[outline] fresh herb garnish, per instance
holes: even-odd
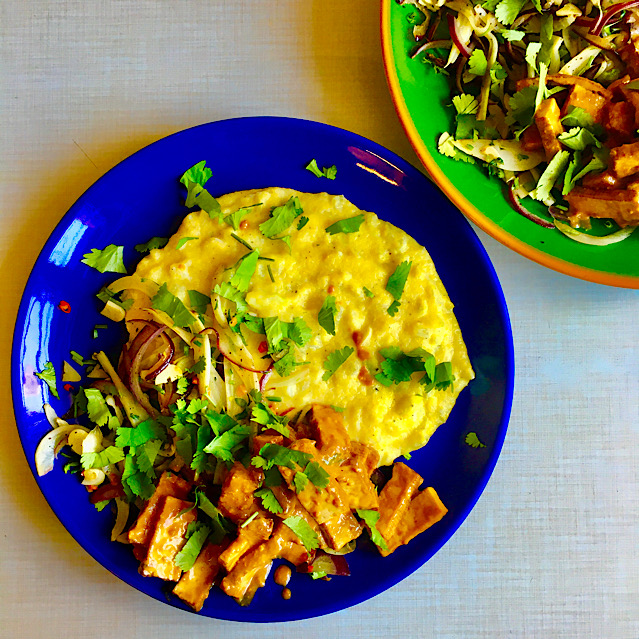
[[[470,446],[474,448],[483,448],[487,446],[478,439],[477,433],[473,432],[468,432],[465,437],[465,443]]]
[[[335,335],[335,315],[337,311],[336,304],[336,298],[329,294],[325,299],[321,308],[318,314],[318,321],[321,327],[330,335]]]
[[[94,452],[82,453],[81,458],[81,463],[84,470],[95,468],[101,468],[122,461],[125,456],[123,450],[114,446],[110,446],[99,452]]]
[[[183,328],[189,327],[195,320],[193,316],[182,301],[168,290],[167,284],[163,283],[159,290],[151,300],[151,306],[155,309],[165,312],[172,319],[176,326]]]
[[[412,375],[417,372],[424,372],[420,382],[428,386],[434,382],[436,373],[436,364],[434,356],[423,349],[419,348],[407,353],[402,352],[398,347],[388,347],[378,351],[385,359],[380,363],[381,372],[375,375],[375,379],[385,386],[410,381]]]
[[[377,546],[383,550],[388,550],[387,544],[382,536],[377,529],[376,525],[380,517],[380,513],[375,510],[369,510],[357,509],[356,511],[358,515],[368,526],[370,531],[371,539]]]
[[[260,489],[254,493],[255,496],[261,499],[262,506],[267,510],[272,513],[277,514],[283,512],[282,506],[280,504],[272,490],[268,486]]]
[[[118,246],[111,244],[101,250],[93,248],[90,253],[84,255],[81,262],[97,270],[102,273],[106,272],[127,273],[123,263],[123,246]]]
[[[333,351],[327,357],[323,364],[323,366],[326,372],[322,376],[322,381],[327,381],[347,359],[351,356],[354,350],[351,346],[345,346],[344,348]]]
[[[57,389],[57,385],[55,369],[52,363],[49,361],[45,363],[44,368],[40,372],[36,372],[35,375],[43,381],[45,382],[53,396],[59,399],[59,395]]]
[[[262,203],[258,203],[245,207],[243,207],[224,217],[224,221],[229,225],[232,226],[235,231],[239,230],[242,219],[247,215],[252,212],[252,209],[262,205]]]
[[[292,530],[302,543],[308,552],[319,547],[319,541],[317,535],[306,521],[300,516],[292,516],[283,520],[283,523]]]
[[[213,219],[219,219],[221,215],[221,208],[218,201],[203,187],[210,178],[212,174],[211,169],[205,166],[206,162],[201,161],[186,171],[179,180],[187,189],[187,197],[185,203],[186,208],[191,208],[197,204],[203,210]]]
[[[194,237],[190,236],[188,237],[184,237],[179,240],[176,247],[178,251],[179,250],[187,243],[190,241],[199,239],[199,237]]]
[[[359,214],[353,217],[340,220],[328,226],[325,230],[328,233],[332,235],[340,233],[344,233],[347,234],[359,231],[361,225],[364,221],[365,217],[363,214]]]
[[[134,249],[139,253],[143,254],[149,252],[154,249],[163,248],[168,242],[168,238],[164,237],[152,237],[148,242],[141,244],[135,245]]]
[[[335,180],[337,169],[335,165],[329,167],[319,168],[315,159],[312,159],[311,161],[305,168],[315,175],[317,177],[325,177],[331,180]]]
[[[295,219],[300,216],[303,212],[300,202],[297,196],[293,196],[283,205],[272,209],[270,218],[258,226],[263,235],[269,238],[275,238],[288,229]]]
[[[196,290],[189,290],[188,292],[190,304],[193,309],[199,314],[203,315],[206,311],[207,307],[211,302],[211,298],[207,295],[203,294]]]
[[[181,570],[186,572],[192,568],[206,541],[211,531],[209,527],[199,522],[192,522],[187,529],[187,540],[185,544],[175,557],[174,562]]]

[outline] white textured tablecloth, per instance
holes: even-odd
[[[360,0],[170,0],[3,0],[0,4],[1,81],[0,162],[2,196],[0,212],[2,393],[4,405],[0,431],[0,636],[11,638],[90,637],[94,638],[245,637],[440,637],[639,638],[639,291],[612,289],[568,278],[535,265],[479,233],[498,271],[510,309],[516,346],[516,392],[510,428],[500,461],[485,493],[461,529],[429,563],[392,590],[351,609],[316,620],[264,626],[220,622],[188,614],[154,601],[119,581],[83,552],[57,521],[40,494],[23,457],[10,407],[9,372],[10,337],[20,296],[35,257],[58,220],[79,195],[109,168],[142,146],[168,134],[202,122],[244,115],[287,115],[323,121],[365,135],[418,164],[396,116],[386,87],[380,51],[377,2]]]

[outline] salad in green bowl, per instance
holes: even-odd
[[[433,179],[468,217],[497,239],[531,259],[562,272],[588,280],[625,287],[639,287],[639,165],[639,0],[617,3],[552,0],[404,0],[382,0],[382,40],[388,80],[399,115],[416,150]]]

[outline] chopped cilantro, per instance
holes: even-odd
[[[211,302],[210,297],[195,290],[189,290],[188,292],[190,304],[193,309],[199,314],[205,314],[207,307]]]
[[[158,249],[164,247],[168,242],[168,238],[164,237],[152,237],[148,242],[136,245],[135,245],[134,249],[139,253],[143,254],[149,252],[154,249]]]
[[[475,97],[469,94],[461,94],[453,97],[452,102],[456,110],[458,115],[473,115],[477,113],[479,107],[479,103]],[[473,56],[476,53],[484,53],[479,49],[473,50]]]
[[[337,169],[335,165],[329,167],[319,168],[315,159],[312,159],[311,161],[305,168],[315,175],[317,177],[325,177],[329,179],[334,180],[336,176]]]
[[[169,291],[166,283],[163,283],[159,290],[151,300],[151,305],[153,308],[164,312],[172,318],[177,327],[185,328],[189,326],[196,320],[181,300]]]
[[[363,287],[364,294],[369,298],[371,298],[375,297],[375,294],[370,290],[366,287]]]
[[[194,237],[190,236],[188,237],[184,237],[179,240],[176,247],[178,251],[179,250],[187,243],[192,240],[196,240],[200,238],[198,237]]]
[[[376,525],[380,517],[380,513],[375,510],[369,510],[357,509],[356,511],[359,517],[364,520],[364,521],[370,529],[371,539],[377,546],[383,550],[388,550],[387,544],[382,536],[377,529]]]
[[[310,461],[306,467],[304,472],[305,474],[312,484],[318,488],[326,488],[330,482],[330,477],[327,471],[322,468],[318,462]]]
[[[121,449],[114,446],[110,446],[99,452],[82,453],[81,458],[81,463],[84,470],[95,468],[101,468],[118,462],[124,460],[124,451]]]
[[[53,364],[49,361],[45,363],[44,368],[40,372],[36,372],[35,375],[43,381],[45,382],[53,396],[59,399],[59,395],[57,389],[56,373]]]
[[[189,169],[181,176],[180,181],[183,185],[188,187],[189,182],[190,183],[198,184],[203,187],[212,175],[212,170],[206,166],[206,161],[200,161]]]
[[[126,491],[146,501],[151,498],[155,490],[155,487],[152,480],[148,473],[143,471],[139,468],[134,454],[129,454],[124,457],[124,470],[122,476],[122,484]]]
[[[280,504],[272,490],[266,487],[254,492],[255,496],[261,499],[262,505],[265,509],[272,513],[277,514],[283,512],[282,506]]]
[[[84,388],[84,394],[87,400],[87,411],[90,419],[99,426],[103,426],[107,424],[111,415],[110,411],[102,394],[98,389],[90,388]]]
[[[252,420],[266,428],[270,428],[276,431],[286,437],[290,437],[290,432],[286,424],[288,420],[284,417],[274,414],[268,406],[261,402],[259,402],[253,405],[251,415]]]
[[[507,26],[513,23],[519,13],[528,0],[502,0],[496,5],[495,12],[495,16],[502,24]]]
[[[205,160],[198,163],[186,171],[179,180],[187,189],[187,196],[185,204],[188,208],[198,205],[203,210],[208,213],[211,218],[219,218],[221,214],[221,208],[217,200],[203,187],[210,178],[212,174],[211,169],[205,166]]]
[[[386,285],[386,290],[393,296],[394,300],[400,301],[409,273],[413,262],[405,261],[396,267],[395,271],[390,276]]]
[[[387,309],[387,313],[392,317],[396,315],[399,310],[401,303],[396,300],[394,300],[389,306]]]
[[[301,216],[299,220],[297,225],[297,229],[298,231],[302,229],[309,222],[309,218],[305,216]]]
[[[105,286],[96,294],[97,298],[106,304],[109,301],[119,306],[125,310],[128,310],[133,304],[133,299],[128,299],[124,301],[120,300],[121,293],[113,293],[109,288]]]
[[[137,465],[140,471],[148,475],[153,476],[155,475],[154,470],[154,464],[160,449],[162,446],[162,441],[156,439],[147,442],[140,448],[136,450]]]
[[[84,255],[81,262],[96,269],[102,273],[106,272],[127,273],[123,263],[123,246],[118,246],[111,244],[101,250],[93,248],[90,253]]]
[[[239,236],[234,233],[231,233],[231,237],[251,251],[253,250],[253,248],[250,243],[249,243],[245,240]]]
[[[452,372],[452,366],[451,362],[443,362],[436,365],[434,381],[436,390],[444,390],[450,387],[452,388],[455,377]]]
[[[284,466],[296,471],[298,466],[305,468],[312,456],[308,453],[294,450],[288,448],[277,444],[267,443],[260,450],[258,456],[254,456],[251,461],[252,465],[267,470],[275,466]]]
[[[212,543],[220,543],[229,530],[229,523],[217,508],[205,494],[201,488],[196,488],[195,493],[195,497],[197,508],[209,518],[212,531],[209,537]]]
[[[550,192],[555,183],[568,163],[570,158],[570,153],[566,150],[557,152],[549,163],[539,179],[536,188],[529,194],[533,199],[541,201],[547,200],[550,196]]]
[[[487,68],[487,61],[485,53],[482,49],[474,49],[472,52],[468,60],[468,71],[472,74],[479,76],[483,76],[486,72]],[[465,110],[464,113],[476,113],[479,105],[476,99],[472,96],[463,94],[458,97],[471,104],[473,99],[477,106],[474,110]],[[458,113],[463,113],[457,108]]]
[[[187,571],[192,568],[206,541],[211,531],[209,527],[199,522],[193,522],[194,526],[189,525],[188,535],[186,543],[176,555],[174,559],[175,564],[183,571]]]
[[[524,31],[514,30],[503,30],[499,32],[504,38],[506,40],[511,42],[520,41],[524,38],[526,34]]]
[[[559,134],[558,138],[564,146],[574,150],[581,151],[585,150],[589,146],[600,148],[601,144],[587,128],[574,127],[567,131]]]
[[[249,285],[256,268],[259,255],[259,251],[255,250],[243,257],[232,278],[230,284],[240,292],[244,292],[248,291]]]
[[[306,521],[300,516],[292,516],[283,520],[283,523],[293,531],[303,544],[307,551],[310,551],[319,547],[319,541],[316,533]]]
[[[303,212],[300,202],[297,196],[293,196],[283,205],[272,209],[270,218],[258,226],[263,235],[269,238],[275,238],[286,230],[293,222],[296,218],[300,216]]]
[[[165,431],[159,423],[152,419],[149,419],[139,423],[136,427],[131,428],[127,427],[121,427],[117,428],[117,434],[115,442],[116,446],[122,448],[129,446],[135,448],[142,445],[151,440],[156,439],[166,439],[166,435]]]
[[[262,205],[262,203],[258,203],[245,207],[240,208],[232,213],[224,217],[224,221],[229,225],[232,226],[235,231],[239,230],[241,220],[247,215],[252,212],[252,209]]]
[[[362,213],[358,215],[338,221],[326,227],[325,231],[332,235],[340,233],[348,234],[359,231],[361,225],[364,221],[365,217]]]
[[[228,282],[223,282],[214,286],[213,292],[223,298],[233,302],[236,304],[238,310],[245,310],[247,307],[245,297],[240,291]]]
[[[234,448],[244,442],[248,437],[250,433],[249,427],[241,424],[237,424],[231,428],[215,438],[204,448],[204,452],[212,454],[223,461],[234,461],[233,451]]]
[[[335,305],[336,299],[333,295],[328,295],[325,299],[321,308],[318,314],[318,321],[321,327],[330,335],[335,335],[335,315],[337,311],[336,304]]]
[[[478,437],[476,432],[468,432],[465,437],[465,443],[470,446],[474,448],[483,448],[487,446],[480,441]]]
[[[347,359],[351,356],[354,351],[353,347],[345,346],[344,348],[333,351],[327,357],[323,364],[323,366],[326,372],[322,376],[322,381],[327,381]]]
[[[321,571],[313,571],[309,574],[313,580],[322,579],[326,577],[327,575],[327,571],[323,571],[319,570]]]
[[[380,363],[381,372],[375,375],[375,379],[385,386],[409,381],[414,373],[419,372],[425,372],[420,381],[420,383],[428,385],[434,382],[436,373],[436,368],[435,359],[433,355],[422,349],[416,349],[406,354],[396,347],[387,347],[379,351],[381,355],[386,359]]]
[[[297,471],[293,477],[293,481],[295,488],[297,494],[301,493],[305,489],[308,484],[309,480],[308,476],[302,471]]]
[[[101,329],[107,329],[107,325],[105,324],[96,324],[95,326],[94,324],[93,335],[93,339],[97,339],[98,337],[98,330]]]
[[[270,264],[267,264],[267,271],[269,275],[269,277],[273,283],[275,282],[273,274],[271,268]]]
[[[72,350],[70,353],[72,360],[77,364],[81,366],[94,365],[95,361],[91,359],[85,359],[77,352]]]
[[[189,386],[189,382],[187,378],[183,377],[182,377],[177,380],[176,388],[176,392],[180,395],[184,395],[187,391]]]

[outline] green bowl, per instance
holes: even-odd
[[[463,214],[494,238],[515,251],[547,267],[578,278],[608,285],[630,288],[639,288],[639,231],[620,243],[604,246],[592,246],[581,244],[566,237],[558,231],[541,227],[523,217],[512,208],[506,198],[503,183],[496,178],[489,178],[479,166],[457,162],[437,152],[437,140],[443,131],[452,131],[453,110],[448,78],[436,73],[419,59],[411,59],[410,54],[416,47],[407,15],[418,12],[412,5],[403,5],[394,0],[381,0],[381,26],[383,57],[390,91],[400,119],[415,150],[431,177]]]

